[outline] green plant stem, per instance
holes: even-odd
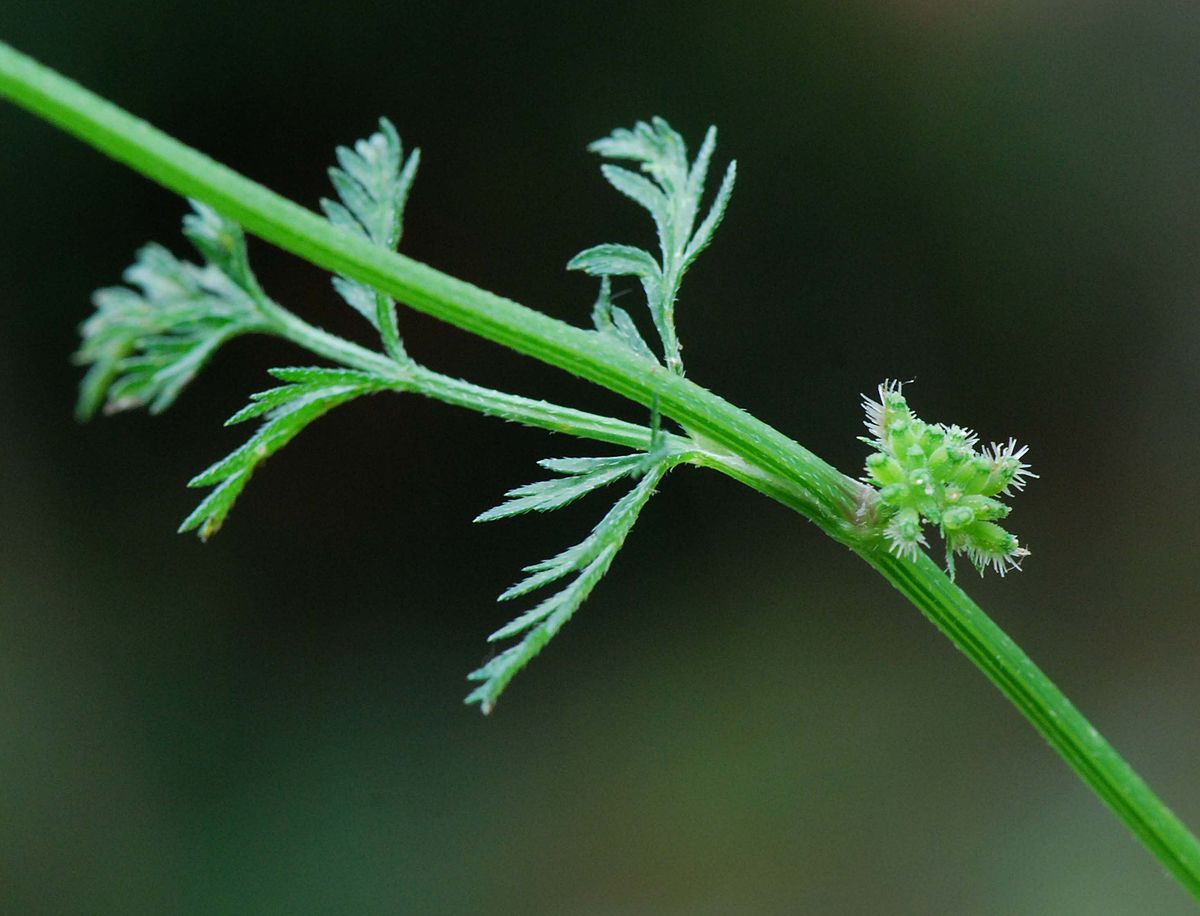
[[[652,430],[648,427],[486,388],[417,366],[412,369],[409,386],[396,386],[443,402],[521,424],[641,450],[649,450],[652,445]],[[682,437],[673,436],[674,444],[691,452],[693,443]]]
[[[209,204],[255,235],[324,268],[388,294],[412,308],[594,382],[650,408],[656,396],[662,413],[733,453],[785,478],[803,480],[810,500],[809,517],[839,539],[852,540],[859,535],[853,520],[861,486],[777,431],[716,396],[593,332],[579,329],[460,280],[338,228],[321,217],[225,167],[0,42],[0,94],[173,191]]]
[[[1184,824],[1164,805],[1142,779],[1035,664],[962,590],[953,585],[929,556],[920,552],[916,561],[903,560],[883,550],[862,555],[987,675],[1103,800],[1194,896],[1200,897],[1200,846]]]
[[[854,546],[856,552],[896,588],[991,680],[1078,774],[1194,897],[1200,898],[1200,842],[1019,646],[922,551],[914,561],[890,553],[883,542]],[[775,482],[764,486],[748,468],[723,457],[703,452],[693,458],[693,463],[718,469],[799,512],[801,504],[790,489]]]
[[[694,461],[722,471],[800,512],[841,543],[851,547],[891,582],[991,679],[1189,892],[1200,899],[1200,844],[1015,644],[924,554],[914,561],[888,555],[872,517],[873,492],[841,473],[792,440],[701,387],[590,332],[577,329],[339,230],[322,218],[217,163],[0,42],[0,94],[172,190],[211,205],[258,236],[321,266],[384,292],[412,308],[594,382],[661,413],[682,425],[703,451]]]
[[[318,328],[263,295],[256,296],[257,305],[269,320],[261,332],[279,336],[315,354],[347,367],[367,372],[389,381],[393,390],[415,393],[449,404],[531,427],[638,449],[649,449],[652,444],[652,430],[648,427],[544,401],[493,390],[436,372],[407,359],[398,361]],[[675,437],[680,448],[692,444],[681,437]]]
[[[262,332],[281,337],[317,355],[348,367],[389,379],[400,380],[406,376],[406,366],[386,356],[326,331],[307,322],[261,293],[255,296],[255,304],[267,320]]]

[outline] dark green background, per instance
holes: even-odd
[[[206,546],[171,532],[197,499],[183,482],[241,440],[219,424],[296,354],[278,343],[247,340],[230,347],[167,416],[126,415],[78,427],[69,413],[79,372],[67,362],[92,289],[112,282],[147,238],[182,249],[179,200],[11,107],[1,107],[0,132],[0,909],[25,913],[927,914],[1167,914],[1191,912],[1186,896],[964,659],[878,577],[799,518],[718,476],[685,469],[669,478],[603,586],[486,720],[460,704],[489,632],[511,611],[492,602],[523,565],[574,542],[605,509],[600,498],[553,518],[469,524],[548,454],[585,454],[590,447],[408,398],[370,398],[323,419],[256,477],[222,534]],[[1200,565],[1197,561],[1200,353],[1200,15],[1194,2],[1098,2],[526,3],[50,3],[4,0],[0,36],[221,160],[310,206],[321,196],[333,145],[364,135],[383,112],[426,154],[407,218],[407,253],[574,323],[585,322],[595,284],[562,268],[573,252],[598,241],[650,242],[649,221],[602,182],[585,143],[617,126],[661,113],[695,141],[710,121],[722,128],[718,159],[739,158],[739,183],[724,227],[685,283],[679,314],[690,374],[854,474],[863,459],[858,396],[886,377],[917,378],[910,397],[921,414],[1027,442],[1039,479],[1018,499],[1011,525],[1034,552],[1021,575],[964,584],[1047,670],[1186,821],[1200,825]],[[402,316],[411,351],[431,365],[478,381],[640,418],[607,395],[419,316]],[[268,289],[311,320],[362,336],[318,272],[256,242],[251,252]]]

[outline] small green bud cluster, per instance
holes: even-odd
[[[878,387],[878,401],[864,397],[867,427],[873,437],[862,439],[875,450],[866,460],[867,481],[877,487],[886,525],[884,533],[893,554],[915,557],[919,547],[928,545],[923,532],[924,523],[937,525],[946,545],[946,567],[953,578],[955,554],[965,554],[981,574],[988,565],[1002,575],[1015,567],[1030,552],[1019,545],[1017,538],[995,522],[1011,512],[998,498],[1023,489],[1028,478],[1036,477],[1022,460],[1028,449],[1011,439],[1005,444],[978,449],[979,438],[970,430],[959,426],[927,423],[914,416],[903,396],[901,382],[887,381]]]

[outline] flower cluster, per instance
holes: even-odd
[[[925,522],[938,526],[946,546],[946,567],[953,578],[955,554],[965,554],[981,574],[990,565],[1002,576],[1030,552],[1019,545],[1017,538],[996,523],[1011,511],[999,498],[1023,489],[1028,478],[1036,477],[1022,459],[1028,449],[1012,440],[980,449],[975,433],[961,426],[926,423],[915,416],[906,402],[900,381],[888,381],[878,387],[878,401],[864,397],[867,427],[872,437],[862,439],[875,450],[866,460],[867,481],[878,488],[883,517],[888,519],[884,533],[892,553],[914,557],[919,547],[928,545],[922,529]]]

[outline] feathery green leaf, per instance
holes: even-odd
[[[321,205],[328,218],[337,226],[362,236],[384,249],[395,250],[402,236],[404,210],[420,158],[420,150],[415,150],[405,159],[401,141],[392,123],[387,118],[380,118],[379,131],[355,143],[353,148],[338,147],[336,153],[339,166],[330,168],[329,176],[341,202],[323,199]],[[350,306],[364,316],[381,334],[390,356],[402,362],[407,360],[399,337],[394,300],[361,283],[338,275],[333,280],[334,288]]]
[[[563,588],[491,635],[488,641],[496,641],[524,634],[519,643],[503,651],[468,676],[470,680],[483,682],[466,698],[466,703],[479,703],[485,714],[490,712],[509,681],[548,643],[580,606],[607,571],[657,484],[673,463],[671,459],[663,459],[647,465],[647,455],[630,456],[638,459],[645,473],[635,487],[615,504],[584,541],[550,559],[525,568],[531,575],[502,594],[501,601],[513,598],[575,573],[576,577]],[[564,459],[551,462],[553,468],[586,467]]]
[[[255,417],[264,417],[264,422],[246,443],[193,478],[188,487],[215,487],[179,527],[180,533],[197,529],[202,540],[206,540],[220,528],[233,505],[253,473],[265,460],[288,443],[311,422],[335,407],[359,396],[388,388],[392,383],[388,380],[360,371],[311,368],[272,369],[271,374],[288,384],[251,395],[252,403],[231,417],[226,425],[236,424]]]
[[[539,460],[539,465],[546,469],[566,476],[519,486],[507,492],[505,502],[479,515],[474,521],[490,521],[535,511],[544,512],[560,508],[593,491],[627,476],[641,472],[645,468],[647,457],[643,452],[631,455],[603,458],[549,459]]]
[[[600,168],[605,178],[620,192],[646,209],[655,222],[661,254],[660,262],[641,249],[623,245],[598,245],[583,251],[568,263],[568,269],[579,269],[595,276],[638,276],[641,280],[650,314],[659,335],[666,365],[672,372],[683,373],[681,349],[675,327],[674,306],[684,272],[711,240],[728,204],[736,174],[735,164],[731,162],[709,211],[698,229],[695,225],[716,141],[716,129],[709,127],[695,160],[689,165],[685,141],[660,117],[649,122],[639,122],[631,129],[620,129],[590,145],[589,149],[609,159],[631,160],[640,164],[643,175],[606,162]],[[610,326],[619,320],[612,312]]]
[[[263,294],[257,280],[249,266],[247,248],[244,233],[239,225],[225,218],[215,210],[197,201],[190,201],[193,211],[183,217],[183,233],[201,254],[205,261],[212,264],[252,298],[256,300],[261,298]]]
[[[247,262],[244,237],[239,227],[202,205],[193,203],[194,213],[184,218],[185,233],[208,262],[203,266],[180,260],[160,245],[145,245],[123,276],[128,286],[102,288],[92,296],[96,311],[80,327],[83,340],[74,360],[90,367],[82,383],[76,414],[88,420],[103,405],[108,413],[145,406],[157,414],[168,407],[225,341],[241,334],[266,329],[268,321],[259,306],[261,292]]]

